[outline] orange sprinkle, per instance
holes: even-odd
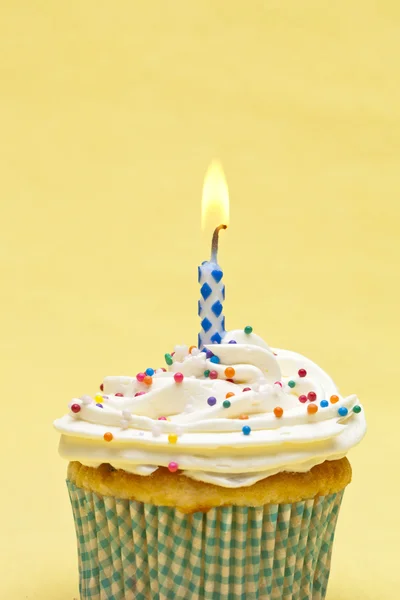
[[[189,354],[191,354],[192,350],[197,348],[198,347],[193,345],[189,347]]]
[[[144,377],[143,382],[147,385],[149,386],[150,385],[153,383],[153,380],[151,376],[148,375]]]
[[[225,370],[225,375],[228,379],[232,379],[235,375],[235,369],[232,367],[227,367]]]
[[[226,398],[229,398],[235,395],[233,392],[229,392],[226,394]]]
[[[318,409],[318,405],[316,404],[309,404],[307,408],[308,415],[309,414],[313,414],[317,413]]]
[[[273,412],[277,418],[281,418],[284,412],[282,408],[278,406],[279,407],[275,407]]]
[[[239,419],[244,420],[250,419],[249,418],[249,416],[245,414],[241,414],[239,417]]]
[[[113,434],[110,432],[106,432],[104,435],[104,440],[107,442],[111,442],[113,439]]]
[[[330,398],[331,403],[334,404],[338,402],[339,401],[339,397],[336,395],[332,395]]]

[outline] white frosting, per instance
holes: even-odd
[[[360,405],[355,395],[343,398],[328,375],[313,362],[296,353],[283,350],[271,350],[259,336],[238,330],[226,333],[222,344],[207,346],[220,360],[218,365],[195,348],[190,355],[186,346],[177,347],[169,373],[157,369],[151,386],[138,382],[136,377],[106,377],[103,384],[104,391],[91,401],[88,396],[73,400],[70,405],[79,404],[80,412],[73,412],[55,421],[55,427],[61,433],[60,452],[64,458],[92,466],[107,462],[116,468],[143,475],[150,475],[160,466],[167,467],[170,462],[176,462],[188,477],[226,487],[248,486],[263,478],[282,471],[303,472],[324,461],[341,458],[364,437],[366,426],[364,412],[353,413],[353,406]],[[300,403],[298,397],[312,391],[317,394],[318,413],[309,415],[307,408],[310,402]],[[320,407],[321,400],[329,400],[332,395],[339,396],[339,401],[326,407]],[[234,382],[226,381],[225,370],[228,366],[235,369]],[[217,371],[218,379],[203,376],[206,370]],[[183,383],[177,383],[173,377],[177,371],[184,375]],[[284,414],[279,418],[275,416],[274,408],[280,406]],[[178,435],[177,443],[170,443],[168,437],[170,433]],[[114,439],[107,443],[103,437],[106,432],[112,433]],[[230,407],[223,407],[228,392],[235,394],[229,398]],[[340,416],[338,410],[341,406],[348,409],[347,416]],[[249,436],[242,433],[243,425],[252,428]],[[216,398],[216,405],[210,406],[206,400],[210,397]],[[299,369],[306,369],[306,377],[298,376]],[[289,380],[295,382],[294,388],[288,385]],[[136,392],[147,392],[135,397]],[[157,420],[162,416],[169,420]],[[251,391],[242,391],[249,386]],[[245,420],[238,417],[248,415]]]

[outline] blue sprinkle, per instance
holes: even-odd
[[[212,356],[210,359],[211,362],[217,364],[221,363],[220,362],[220,360],[218,356]]]
[[[225,299],[225,284],[222,289],[222,297],[224,301]]]
[[[329,406],[329,402],[327,400],[323,400],[320,402],[320,406],[323,408],[327,407]]]
[[[345,407],[340,407],[338,410],[338,414],[343,417],[347,415],[348,413],[348,409]]]
[[[237,341],[235,340],[231,340],[230,339],[229,344],[237,344]]]
[[[148,376],[153,376],[155,372],[154,369],[150,368],[147,368],[146,371],[145,371]]]
[[[207,284],[209,283],[204,283],[200,290],[200,292],[204,300],[205,300],[211,295],[212,291],[211,287]]]
[[[221,326],[223,331],[225,331],[225,316],[222,317]]]
[[[96,407],[97,406],[101,408],[103,408],[103,405],[99,403],[96,403]]]
[[[209,397],[207,401],[207,402],[210,406],[214,406],[215,405],[217,401],[215,397]]]
[[[249,435],[251,431],[251,430],[250,426],[245,425],[242,429],[243,434],[245,435]]]
[[[200,266],[198,268],[198,282],[200,283],[202,272],[202,270]]]

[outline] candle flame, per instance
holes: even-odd
[[[202,228],[204,231],[209,224],[213,228],[222,224],[229,225],[229,195],[228,188],[224,173],[221,165],[218,161],[214,160],[209,167],[205,176],[203,187],[202,200],[202,212],[201,216]]]

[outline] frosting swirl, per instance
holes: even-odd
[[[284,350],[272,350],[257,334],[236,330],[226,334],[221,343],[205,347],[204,351],[183,346],[177,347],[167,373],[160,369],[144,378],[145,374],[135,377],[108,377],[104,379],[102,393],[94,398],[84,396],[71,402],[69,414],[55,421],[55,427],[61,433],[60,452],[64,458],[95,467],[106,462],[117,468],[142,475],[149,475],[161,466],[182,470],[188,477],[226,487],[248,486],[261,479],[282,471],[303,472],[324,461],[341,458],[365,435],[366,425],[363,411],[355,395],[342,398],[330,377],[314,363],[299,354]]]

